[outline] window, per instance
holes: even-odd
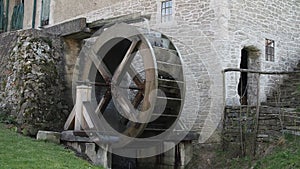
[[[11,21],[11,30],[18,30],[23,28],[24,9],[24,0],[20,1],[22,0],[16,0],[15,3],[15,7],[14,5]]]
[[[172,17],[172,0],[167,0],[169,1],[163,1],[161,5],[161,22],[166,22],[171,21]]]
[[[265,44],[266,42],[265,47],[265,53],[266,61],[270,61],[274,62],[275,58],[275,42],[274,40],[266,39]]]
[[[3,0],[0,0],[0,34],[3,30],[4,32],[4,19],[5,21],[4,17],[5,19],[4,12],[4,4]]]
[[[42,4],[41,15],[41,26],[49,25],[49,21],[50,9],[50,0],[42,0]]]

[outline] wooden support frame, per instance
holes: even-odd
[[[78,131],[95,129],[97,131],[101,130],[99,117],[96,114],[92,107],[91,100],[91,95],[92,87],[83,85],[79,86],[77,86],[76,91],[76,103],[64,126],[64,130],[70,130],[74,129],[74,131]]]

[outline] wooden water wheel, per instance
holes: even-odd
[[[156,136],[174,127],[180,115],[184,100],[185,90],[182,63],[179,52],[169,38],[162,34],[151,30],[142,29],[122,23],[120,23],[98,32],[84,44],[77,62],[77,72],[73,79],[75,86],[83,82],[87,82],[92,85],[93,89],[92,101],[95,103],[95,112],[101,120],[107,122],[103,126],[109,130],[113,130],[126,136],[132,137],[145,138]]]

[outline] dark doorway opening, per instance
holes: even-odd
[[[246,72],[241,72],[241,73],[238,86],[238,93],[240,97],[240,101],[241,105],[246,105],[248,104],[247,95],[248,78],[248,73]],[[248,52],[244,47],[241,52],[241,58],[240,69],[248,69]]]

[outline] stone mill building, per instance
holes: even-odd
[[[257,76],[253,74],[241,73],[239,71],[223,73],[226,68],[247,69],[258,71],[281,72],[294,70],[300,60],[300,0],[294,0],[161,0],[59,0],[0,0],[0,28],[1,32],[32,29],[44,30],[57,36],[63,36],[64,42],[63,57],[65,61],[63,70],[67,85],[66,96],[71,94],[72,76],[76,59],[80,53],[83,38],[86,34],[93,33],[93,28],[88,27],[100,21],[114,21],[119,22],[128,18],[137,18],[141,21],[132,23],[132,25],[147,29],[152,29],[166,35],[177,47],[181,55],[186,83],[186,95],[185,102],[182,112],[187,116],[186,120],[193,125],[193,130],[199,133],[198,143],[213,142],[221,142],[220,136],[225,106],[237,106],[244,105],[255,106],[257,102]],[[266,102],[268,97],[276,90],[276,85],[282,83],[285,76],[261,75],[259,89],[259,102]],[[65,26],[72,22],[74,22],[73,26]],[[67,27],[59,28],[59,24]]]

